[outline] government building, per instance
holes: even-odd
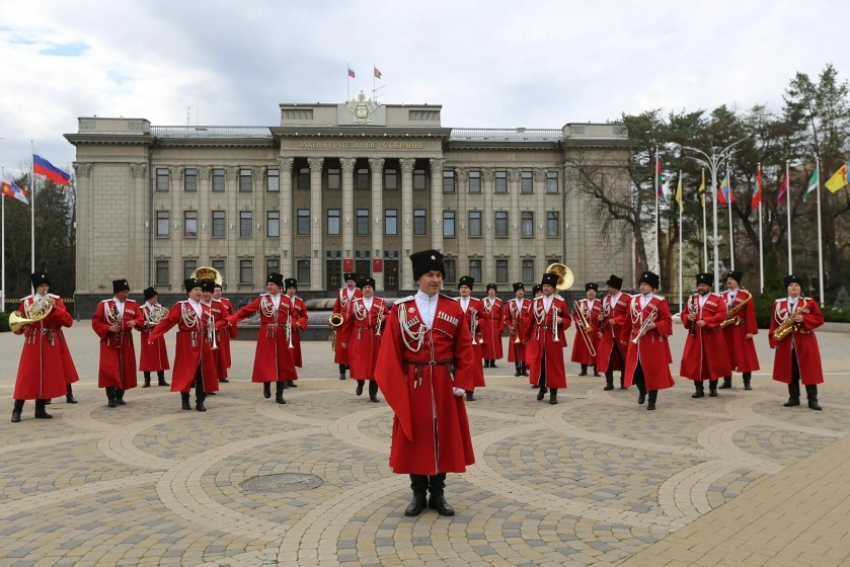
[[[635,271],[633,245],[614,252],[606,247],[585,196],[573,186],[578,181],[569,156],[618,156],[621,164],[628,152],[628,131],[620,124],[570,124],[558,129],[490,129],[443,127],[440,105],[377,104],[363,95],[343,104],[280,104],[280,124],[268,127],[156,126],[144,119],[80,117],[78,132],[65,136],[76,148],[77,313],[88,314],[100,299],[111,295],[111,279],[127,278],[136,294],[149,285],[157,288],[163,302],[183,296],[182,281],[198,267],[213,266],[223,275],[226,295],[241,301],[262,291],[269,271],[296,278],[303,297],[331,297],[342,284],[342,273],[352,271],[375,278],[378,296],[405,296],[415,289],[407,256],[420,249],[435,248],[446,254],[446,290],[453,294],[460,275],[472,275],[476,281],[475,293],[482,296],[486,282],[498,283],[500,292],[510,292],[511,282],[536,283],[551,262],[565,262],[576,275],[575,291],[588,281],[604,282],[612,272],[630,282]]]

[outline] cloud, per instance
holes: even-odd
[[[43,55],[67,57],[75,57],[83,55],[89,50],[89,46],[83,42],[73,42],[75,43],[61,44],[52,44],[48,47],[42,49],[38,52]]]

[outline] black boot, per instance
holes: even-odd
[[[517,362],[516,364],[515,362],[515,377],[519,377],[522,376],[521,363]]]
[[[538,391],[537,398],[538,401],[542,401],[548,390],[545,386],[540,386]]]
[[[521,365],[521,370],[522,376],[528,377],[530,375],[529,374],[526,362],[522,362]]]
[[[283,393],[285,382],[283,381],[276,381],[276,395],[275,399],[277,404],[284,404],[286,403],[283,397]]]
[[[620,381],[620,388],[621,390],[625,390],[629,389],[625,386],[625,384],[624,376],[621,372]]]
[[[610,391],[614,389],[613,380],[614,380],[612,371],[609,371],[605,373],[606,384],[604,388],[605,391]]]
[[[558,389],[554,388],[551,388],[550,391],[549,405],[554,405],[558,403],[557,396]]]
[[[25,401],[23,400],[14,400],[14,404],[13,409],[11,421],[13,423],[17,423],[21,421],[21,416]]]
[[[66,388],[66,403],[73,404],[74,404],[78,403],[76,399],[73,394],[72,385],[67,383]]]
[[[35,402],[35,418],[40,419],[52,419],[53,416],[47,413],[45,408],[46,400],[42,399],[37,399]]]
[[[263,386],[264,398],[269,399],[271,396],[271,382],[263,382]]]
[[[381,401],[377,396],[379,389],[378,382],[372,379],[369,383],[369,397],[371,402],[375,403],[379,403]]]
[[[297,386],[294,380],[287,380],[286,383],[287,387],[292,388],[296,388]]]
[[[794,407],[799,406],[801,405],[799,397],[789,397],[788,401],[787,402],[783,404],[783,407]]]
[[[475,401],[474,394],[473,396],[473,391],[466,391],[465,393],[465,397],[466,401]]]
[[[190,395],[187,391],[186,393],[182,392],[181,393],[182,409],[185,410],[191,410],[192,408],[190,402]]]
[[[200,412],[205,412],[207,409],[204,404],[207,394],[203,391],[199,391],[196,387],[196,405],[195,409]]]
[[[108,407],[113,408],[117,407],[116,396],[115,392],[116,388],[114,387],[107,387],[105,388],[108,401]]]
[[[158,386],[170,386],[170,385],[165,379],[164,371],[159,371],[157,372],[158,382]]]
[[[695,388],[695,392],[692,396],[692,398],[700,398],[704,397],[704,384],[702,380],[694,381]]]
[[[638,384],[639,395],[638,400],[638,404],[643,405],[646,400],[647,392],[644,381]]]
[[[115,391],[115,401],[117,405],[122,405],[120,406],[126,405],[126,403],[123,398],[124,396],[125,390],[120,389],[116,388]]]
[[[365,380],[357,380],[356,393],[357,396],[361,396],[363,392],[365,383]]]
[[[817,385],[805,385],[806,390],[808,402],[808,407],[813,410],[818,411],[822,411],[822,407],[818,403]]]
[[[732,378],[730,375],[729,377],[725,377],[723,378],[723,382],[717,387],[720,389],[731,389],[732,385]]]
[[[793,407],[800,406],[800,396],[799,381],[792,381],[792,382],[788,384],[789,400],[782,407]]]
[[[743,375],[744,390],[748,390],[746,391],[752,390],[751,381],[752,374],[749,372],[744,372]]]
[[[648,399],[647,410],[651,411],[656,409],[656,405],[658,390],[648,391]]]
[[[444,496],[444,492],[446,473],[441,474],[430,476],[429,479],[430,497],[428,503],[428,507],[433,510],[437,510],[440,515],[445,516],[455,516],[453,508],[449,505]]]
[[[709,396],[712,397],[717,397],[718,395],[717,388],[718,390],[718,381],[716,380],[710,380],[709,383]]]
[[[428,476],[424,475],[416,475],[410,474],[411,484],[411,488],[413,492],[413,498],[405,510],[404,515],[409,517],[420,515],[422,511],[426,509],[428,505],[427,500],[427,492],[429,484]]]
[[[497,368],[496,364],[496,360],[495,359],[491,359],[491,368]]]
[[[586,364],[581,364],[581,370],[578,376],[586,376],[588,375],[587,368],[588,370],[588,365]]]
[[[144,382],[144,384],[140,387],[144,388],[148,388],[150,387],[151,377],[151,373],[149,372],[143,372]]]
[[[339,379],[341,380],[345,380],[346,378],[346,365],[342,364],[339,364]]]
[[[593,365],[594,373],[593,372],[594,377],[599,377],[601,376],[597,369],[597,366],[595,365]]]

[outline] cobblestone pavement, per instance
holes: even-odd
[[[0,567],[56,565],[317,566],[394,565],[427,566],[544,565],[842,565],[850,555],[850,493],[846,481],[850,466],[850,374],[846,335],[821,333],[827,384],[821,390],[822,413],[781,407],[787,391],[769,379],[769,365],[754,378],[755,391],[726,390],[717,398],[690,399],[691,387],[682,378],[673,390],[661,392],[656,413],[637,405],[635,390],[604,392],[602,378],[576,378],[576,365],[568,364],[569,388],[555,407],[535,400],[526,378],[513,378],[508,362],[487,371],[488,387],[476,392],[477,401],[468,404],[477,462],[466,475],[450,475],[446,494],[458,515],[445,519],[430,511],[415,519],[402,516],[410,495],[407,476],[393,475],[387,466],[391,411],[354,394],[354,381],[338,381],[327,343],[304,343],[305,367],[297,390],[286,390],[284,407],[262,397],[260,386],[249,383],[254,344],[235,342],[233,381],[207,402],[209,412],[181,412],[179,396],[157,386],[127,392],[127,406],[108,409],[103,391],[96,389],[97,341],[84,321],[67,334],[82,380],[76,388],[77,406],[57,400],[48,407],[54,420],[32,420],[33,404],[27,403],[21,424],[9,424],[12,391],[21,338],[0,334],[0,396],[7,400],[0,424]],[[289,472],[288,483],[253,492],[246,481]],[[678,328],[673,351],[680,354],[683,334]],[[769,351],[759,346],[763,363],[769,362]]]

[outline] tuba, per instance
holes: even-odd
[[[36,301],[26,309],[27,317],[22,316],[19,312],[16,311],[10,314],[8,322],[11,331],[15,334],[19,335],[23,333],[27,327],[38,323],[47,317],[52,311],[54,306],[50,304],[45,296]]]
[[[191,277],[199,280],[212,280],[219,286],[223,285],[223,279],[218,270],[212,267],[201,267],[192,272]]]
[[[575,279],[573,272],[564,264],[558,263],[554,263],[547,266],[546,273],[556,274],[558,278],[556,289],[560,291],[566,290],[573,286]]]
[[[332,313],[329,318],[329,324],[333,329],[331,340],[331,345],[332,351],[335,351],[336,349],[337,329],[344,323],[344,316],[340,313]]]

